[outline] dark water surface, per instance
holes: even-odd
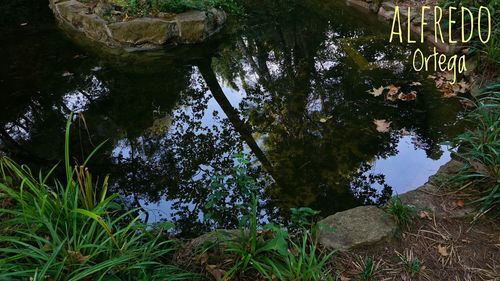
[[[24,0],[0,3],[0,149],[20,162],[44,169],[62,160],[65,122],[71,111],[82,113],[85,119],[76,121],[72,135],[72,154],[81,161],[101,140],[110,140],[90,164],[90,169],[98,175],[111,174],[112,188],[123,193],[131,205],[140,205],[149,210],[149,221],[173,220],[185,234],[193,234],[211,227],[200,221],[213,173],[230,174],[234,165],[233,154],[242,152],[256,161],[251,170],[262,186],[264,217],[269,220],[286,220],[290,207],[310,206],[326,215],[358,205],[383,203],[392,194],[405,192],[420,185],[451,157],[446,146],[440,144],[459,133],[460,107],[456,100],[442,99],[424,73],[413,73],[409,59],[413,47],[388,43],[389,26],[368,14],[343,5],[343,1],[250,1],[249,8],[252,12],[246,19],[230,24],[223,35],[202,46],[168,48],[165,52],[138,54],[119,59],[95,48],[83,47],[58,29],[45,1]],[[367,90],[393,83],[402,87],[403,91],[417,90],[417,101],[393,102],[367,94]],[[392,121],[390,133],[377,132],[374,119]],[[409,86],[414,81],[421,81],[423,86]],[[228,219],[221,223],[228,227],[234,222]]]

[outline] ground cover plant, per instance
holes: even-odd
[[[172,252],[177,248],[174,240],[168,239],[162,228],[154,234],[138,221],[137,210],[124,210],[119,203],[119,195],[107,195],[107,178],[98,187],[85,165],[71,167],[69,155],[69,127],[72,122],[68,121],[66,137],[65,163],[66,179],[52,181],[51,174],[56,167],[47,174],[33,174],[28,167],[17,164],[4,156],[0,161],[0,197],[5,203],[0,210],[0,280],[170,280],[195,280],[199,276],[186,272],[170,263]]]
[[[211,264],[209,272],[218,277],[241,280],[260,278],[267,280],[297,280],[308,281],[333,280],[333,275],[329,266],[330,261],[334,253],[320,247],[316,238],[317,229],[322,227],[314,222],[313,218],[318,212],[306,207],[292,209],[292,224],[288,229],[271,223],[260,226],[258,220],[259,185],[247,173],[249,161],[244,159],[241,154],[235,157],[236,163],[233,175],[225,176],[215,176],[215,185],[212,189],[207,205],[207,210],[211,210],[215,206],[222,208],[228,204],[227,196],[232,192],[244,193],[242,197],[249,199],[238,202],[239,208],[237,214],[238,232],[222,232],[220,238],[216,241],[206,244],[201,252],[213,256],[222,255],[222,260],[216,261],[216,271]],[[209,212],[205,219],[211,220],[215,217]],[[233,186],[235,190],[229,191],[224,187]]]
[[[453,183],[458,184],[461,190],[470,190],[478,192],[479,198],[475,202],[480,203],[480,214],[490,212],[496,216],[500,215],[498,208],[500,201],[500,142],[499,138],[500,132],[500,83],[494,83],[484,89],[481,95],[470,103],[474,104],[475,109],[468,114],[468,119],[471,125],[468,130],[456,138],[455,143],[457,149],[456,156],[465,163],[464,168],[455,176],[451,179]]]

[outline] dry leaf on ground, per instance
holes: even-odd
[[[459,199],[455,201],[455,204],[456,206],[461,208],[465,206],[465,204],[464,200],[460,199]]]
[[[428,211],[421,211],[419,212],[419,216],[421,219],[425,219],[432,220],[432,217]]]
[[[448,251],[446,246],[444,246],[438,245],[438,251],[441,256],[445,257],[449,255]]]

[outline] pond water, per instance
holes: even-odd
[[[450,158],[448,147],[442,144],[460,132],[461,108],[456,99],[443,99],[423,73],[413,72],[409,58],[414,47],[388,43],[389,26],[377,20],[374,16],[344,5],[342,1],[249,1],[250,16],[229,24],[224,33],[204,45],[188,47],[173,47],[161,52],[135,54],[120,58],[71,40],[59,30],[44,0],[23,0],[0,3],[0,149],[18,161],[43,170],[62,159],[65,123],[71,111],[83,114],[73,126],[71,147],[73,156],[80,160],[102,141],[109,140],[90,163],[90,170],[99,175],[111,174],[111,188],[124,194],[131,205],[148,209],[148,222],[166,219],[176,222],[180,230],[187,235],[193,235],[214,226],[201,221],[211,180],[215,173],[227,175],[232,173],[235,154],[241,152],[254,161],[250,172],[262,186],[262,220],[286,222],[291,207],[307,206],[321,211],[324,216],[362,204],[382,204],[392,195],[416,188]],[[403,92],[418,91],[415,101],[390,101],[368,94],[367,90],[391,84],[400,85]],[[374,120],[390,121],[390,132],[377,132]],[[234,222],[228,213],[218,226],[231,227]],[[421,82],[422,86],[411,86],[412,82]]]

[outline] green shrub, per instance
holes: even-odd
[[[71,124],[68,120],[66,138],[65,165],[67,178],[63,182],[55,181],[53,185],[48,183],[56,166],[46,175],[33,175],[28,167],[19,165],[4,156],[0,161],[0,193],[1,199],[10,201],[10,206],[0,209],[0,280],[164,280],[194,280],[198,276],[186,273],[177,267],[169,263],[172,251],[176,249],[176,243],[172,240],[165,239],[161,231],[154,235],[147,231],[145,226],[139,223],[135,210],[124,210],[116,203],[119,198],[117,194],[107,196],[107,179],[98,187],[85,167],[72,168],[69,163],[69,128]]]
[[[242,199],[237,208],[239,231],[238,235],[227,233],[220,239],[222,248],[226,257],[233,261],[225,273],[225,278],[244,277],[252,276],[256,273],[267,280],[299,280],[303,281],[330,280],[327,264],[334,252],[324,254],[318,249],[317,242],[313,236],[314,224],[310,223],[309,218],[319,213],[309,208],[302,208],[292,209],[294,226],[301,228],[300,240],[296,243],[286,230],[273,224],[267,224],[261,229],[258,224],[257,209],[259,198],[258,193],[259,187],[255,180],[247,175],[249,162],[240,154],[236,156],[236,164],[233,175],[225,176],[215,176],[213,182],[207,204],[206,209],[219,212],[232,208],[227,203],[229,194],[237,192],[242,194]],[[205,218],[212,221],[216,215],[209,212]],[[215,245],[205,245],[204,253],[209,249],[213,249]],[[233,191],[228,190],[228,187],[235,187]],[[311,230],[305,228],[311,226]]]

